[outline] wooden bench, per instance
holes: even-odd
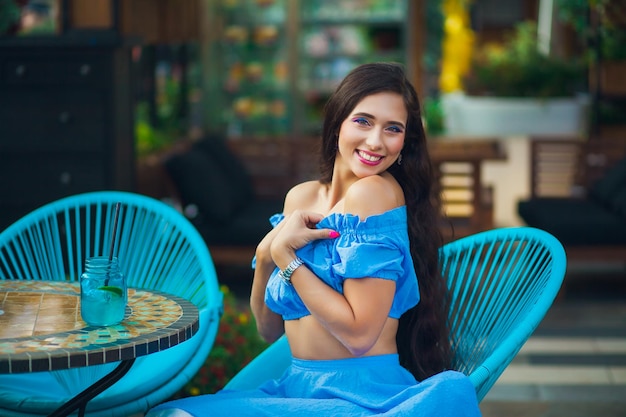
[[[594,186],[618,164],[623,164],[623,160],[626,156],[626,138],[611,139],[607,138],[586,140],[578,139],[536,137],[531,139],[531,193],[530,198],[518,204],[519,215],[530,225],[546,229],[560,239],[565,246],[569,261],[597,262],[621,262],[626,264],[626,235],[620,240],[610,238],[607,232],[607,242],[596,239],[591,243],[585,243],[585,236],[580,236],[573,240],[563,234],[563,224],[553,226],[537,221],[530,209],[539,210],[540,205],[544,203],[564,204],[561,216],[566,217],[572,215],[566,208],[574,208],[593,199],[590,193]],[[579,221],[570,225],[568,233],[575,233],[577,229],[596,220],[580,212]],[[626,229],[626,212],[615,227]],[[620,186],[626,191],[626,176]],[[554,218],[554,224],[563,220]]]
[[[484,161],[505,160],[507,157],[498,139],[485,138],[468,140],[458,139],[434,139],[429,142],[429,149],[432,160],[438,174],[442,195],[443,208],[447,217],[441,229],[446,243],[478,232],[494,228],[494,192],[492,187],[488,187],[483,184],[483,165]]]

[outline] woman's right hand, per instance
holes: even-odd
[[[323,215],[315,212],[296,210],[283,220],[280,225],[282,226],[272,238],[270,244],[271,257],[276,265],[283,269],[294,259],[296,250],[301,248],[313,240],[335,238],[339,236],[337,232],[330,229],[319,229],[315,227],[324,217]]]

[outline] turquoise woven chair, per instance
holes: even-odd
[[[444,245],[441,250],[442,273],[447,280],[451,296],[450,322],[451,330],[451,342],[455,352],[453,368],[468,375],[476,390],[478,399],[481,401],[536,328],[547,312],[559,291],[566,269],[566,254],[560,242],[546,231],[528,227],[496,229],[475,234]],[[278,378],[290,363],[290,350],[284,335],[258,356],[237,374],[227,385],[226,389],[245,389],[254,388],[267,379]]]
[[[161,352],[138,358],[130,370],[121,380],[89,402],[85,412],[90,416],[128,416],[141,413],[169,398],[194,376],[206,360],[215,338],[222,309],[222,298],[211,256],[201,236],[185,217],[169,206],[152,198],[127,192],[103,191],[70,196],[48,204],[28,214],[0,233],[0,279],[25,280],[62,280],[77,281],[82,272],[86,256],[109,255],[116,202],[121,202],[115,253],[131,287],[159,290],[185,298],[197,306],[200,313],[199,331],[190,340]],[[0,375],[0,415],[4,417],[47,415],[115,367],[115,363],[59,371],[9,375]]]

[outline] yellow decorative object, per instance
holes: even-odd
[[[471,0],[444,0],[442,5],[444,17],[444,39],[442,45],[442,61],[440,78],[439,82],[441,91],[445,93],[463,90],[462,80],[463,76],[469,72],[474,41],[474,34],[469,25],[469,19],[468,6]]]

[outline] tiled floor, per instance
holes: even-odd
[[[528,417],[587,416],[626,417],[626,271],[621,270],[610,274],[576,274],[566,277],[565,293],[555,303],[539,327],[482,402],[481,407],[484,417]]]

